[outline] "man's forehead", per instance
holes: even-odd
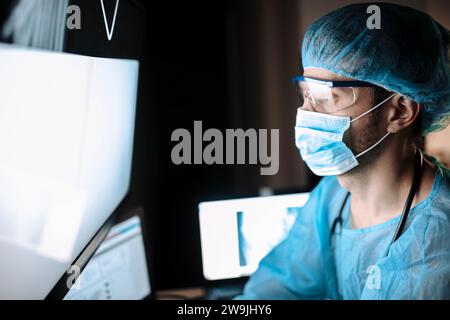
[[[322,68],[309,67],[309,68],[304,69],[303,76],[308,77],[316,78],[325,80],[336,81],[350,81],[355,80],[338,74],[337,74]]]

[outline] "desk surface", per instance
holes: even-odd
[[[205,288],[199,287],[194,287],[190,288],[173,289],[167,290],[161,290],[156,292],[156,298],[159,300],[175,300],[182,299],[180,300],[189,299],[202,299],[206,297],[207,292]]]
[[[208,300],[229,300],[242,293],[243,288],[243,284],[236,284],[232,285],[225,285],[213,287],[195,287],[175,289],[156,291],[156,298],[159,300],[171,300],[182,299],[188,300],[190,299],[199,300],[203,299]]]

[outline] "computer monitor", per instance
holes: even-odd
[[[152,293],[148,266],[141,221],[141,217],[138,214],[112,227],[108,234],[86,266],[72,286],[70,290],[64,298],[66,300],[140,300],[150,297]]]
[[[261,259],[276,245],[286,237],[296,218],[299,209],[305,204],[309,197],[309,193],[301,193],[297,194],[246,198],[231,200],[200,202],[199,207],[199,215],[203,274],[206,280],[214,280],[231,279],[250,275],[256,270]]]
[[[138,61],[96,58],[71,54],[57,53],[0,44],[0,168],[0,258],[0,299],[43,299],[124,198],[129,189],[133,143],[138,75]]]

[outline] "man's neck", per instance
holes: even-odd
[[[351,227],[356,229],[370,226],[385,222],[397,216],[401,213],[412,183],[414,174],[414,152],[405,148],[400,152],[392,148],[381,153],[374,162],[369,165],[353,170],[347,174],[338,176],[339,183],[351,193],[351,219],[350,223]],[[427,162],[423,177],[422,182],[416,197],[413,203],[413,206],[428,196],[431,189],[434,178],[434,170]]]

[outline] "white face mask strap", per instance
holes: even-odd
[[[392,97],[396,95],[396,93],[393,93],[393,94],[378,104],[362,114],[358,116],[350,121],[351,123],[361,118],[374,110],[382,105],[387,101],[392,98]]]
[[[355,158],[357,158],[363,155],[371,150],[381,143],[390,133],[391,132],[387,132],[380,140],[370,147],[364,151],[355,156]]]

